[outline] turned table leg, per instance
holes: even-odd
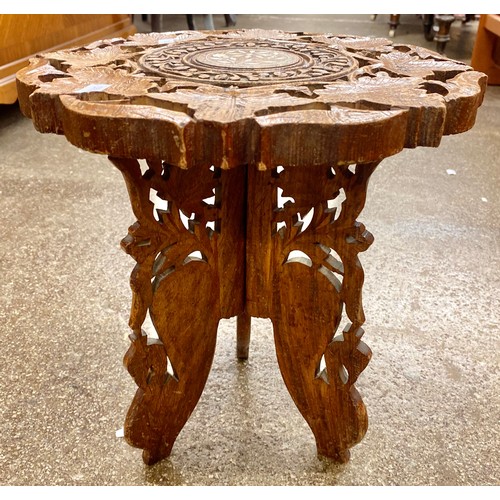
[[[451,39],[450,32],[451,25],[455,19],[454,15],[448,14],[436,14],[435,17],[436,21],[438,24],[438,30],[434,38],[436,42],[437,52],[443,55],[447,42]]]
[[[390,27],[389,31],[389,35],[392,39],[395,36],[396,30],[399,25],[400,21],[400,14],[390,14],[390,18],[389,23]]]

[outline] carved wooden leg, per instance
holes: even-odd
[[[243,360],[248,359],[249,353],[249,348],[251,332],[251,317],[246,311],[237,316],[237,355],[238,359]]]
[[[152,464],[169,455],[176,438],[188,419],[201,395],[210,370],[215,348],[218,320],[218,285],[216,276],[205,261],[192,261],[166,275],[157,286],[150,309],[152,321],[161,340],[153,340],[136,330],[131,337],[132,343],[123,362],[139,388],[126,417],[125,438],[129,444],[144,449],[143,456],[145,463]]]
[[[125,438],[130,445],[144,449],[143,457],[146,464],[152,464],[169,455],[175,440],[199,400],[211,367],[219,318],[240,314],[244,308],[244,237],[243,214],[245,181],[242,172],[223,173],[219,168],[182,170],[157,161],[148,162],[142,170],[138,160],[110,158],[114,165],[120,169],[126,181],[134,213],[138,219],[121,245],[137,262],[131,277],[133,297],[130,321],[132,343],[123,362],[139,388],[126,417]],[[149,338],[141,329],[148,311],[159,338]],[[235,197],[231,207],[225,206],[223,200],[230,191]]]
[[[259,235],[263,248],[272,248],[271,270],[266,276],[266,262],[260,264],[260,269],[249,271],[250,276],[259,276],[260,284],[265,284],[271,275],[271,317],[273,324],[278,362],[286,385],[296,405],[310,426],[316,438],[318,453],[343,463],[349,459],[349,448],[360,441],[366,432],[368,422],[365,407],[354,385],[359,375],[369,362],[371,354],[370,349],[361,340],[364,319],[361,295],[364,274],[356,254],[367,249],[373,238],[356,219],[364,206],[368,179],[377,163],[353,166],[295,168],[255,173],[257,180],[253,182],[261,190],[267,188],[268,199],[277,201],[273,211],[256,204],[257,210],[265,221],[272,212],[272,223],[267,232]],[[350,322],[346,322],[342,333],[336,335],[345,313]],[[249,191],[249,204],[254,194]]]

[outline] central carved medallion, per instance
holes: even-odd
[[[192,57],[187,59],[196,64],[221,68],[234,69],[263,69],[280,68],[304,62],[304,59],[298,54],[280,49],[272,48],[273,49],[244,47],[245,48],[213,49],[209,49],[196,54]]]
[[[358,68],[357,62],[348,54],[326,46],[313,43],[261,39],[233,40],[215,38],[208,40],[181,42],[148,51],[140,58],[139,63],[146,71],[170,78],[226,86],[230,85],[247,87],[257,85],[284,83],[303,83],[321,81],[330,81],[343,77]]]

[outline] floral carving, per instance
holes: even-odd
[[[139,157],[147,151],[150,158],[165,160],[182,168],[189,168],[196,164],[197,158],[210,152],[209,163],[226,169],[245,164],[259,164],[259,168],[273,168],[271,159],[258,157],[265,150],[267,132],[282,125],[299,128],[297,110],[307,110],[307,124],[336,136],[336,128],[346,116],[352,122],[381,121],[386,139],[385,157],[406,147],[437,146],[442,135],[462,132],[472,126],[485,84],[485,77],[468,66],[419,47],[393,43],[389,40],[329,34],[288,33],[280,31],[246,30],[221,32],[186,32],[137,34],[125,39],[111,39],[77,49],[62,50],[38,56],[18,77],[20,94],[32,95],[32,99],[22,99],[23,113],[33,116],[36,127],[43,132],[64,132],[69,141],[85,150],[90,148],[119,157]],[[148,127],[155,130],[160,123],[165,129],[160,143],[154,135],[143,134],[142,143],[127,148],[113,121],[99,122],[98,132],[94,120],[95,115],[127,118],[130,130],[138,133]],[[328,163],[378,160],[367,152],[366,141],[355,140],[347,157],[338,159],[334,147],[327,153]],[[65,130],[64,124],[86,119],[88,124]],[[456,120],[453,115],[458,107],[468,119]],[[339,112],[341,106],[362,111],[358,113]],[[275,161],[295,163],[286,154]],[[467,96],[459,89],[466,80]]]
[[[354,59],[346,53],[324,46],[319,45],[311,49],[310,44],[282,40],[276,41],[252,39],[228,40],[222,46],[218,40],[201,40],[197,42],[190,41],[147,52],[140,60],[140,65],[148,71],[164,76],[202,83],[209,82],[214,85],[222,85],[235,84],[239,86],[249,86],[282,83],[295,83],[303,81],[330,80],[342,77],[356,69],[357,65]]]
[[[272,318],[279,366],[291,396],[316,436],[318,453],[346,462],[349,448],[361,440],[367,428],[367,413],[354,384],[372,356],[369,347],[362,341],[364,317],[361,292],[364,274],[358,255],[369,247],[374,238],[357,219],[365,203],[368,179],[380,161],[406,147],[437,146],[442,136],[471,129],[484,92],[486,77],[466,65],[421,48],[378,39],[340,35],[256,30],[239,31],[152,33],[95,42],[81,48],[56,51],[36,57],[18,75],[18,91],[22,112],[31,117],[38,131],[62,133],[77,147],[107,155],[124,176],[136,219],[121,246],[137,261],[130,279],[132,294],[130,347],[124,361],[138,388],[125,422],[125,437],[131,445],[144,449],[144,462],[151,464],[167,456],[200,397],[211,366],[219,318],[236,316],[243,317],[248,341],[249,316]],[[152,340],[142,329],[149,313],[159,339]]]
[[[364,275],[357,253],[366,250],[373,241],[372,235],[356,220],[364,205],[368,180],[378,163],[370,163],[353,166],[315,167],[308,169],[287,168],[273,171],[274,187],[283,192],[278,198],[287,199],[282,208],[277,207],[274,212],[275,286],[274,305],[272,314],[278,358],[286,384],[294,400],[316,436],[320,453],[346,461],[349,448],[358,442],[366,432],[367,420],[365,407],[354,385],[371,358],[371,350],[362,340],[364,317],[361,293]],[[300,373],[300,377],[309,382],[299,385],[293,383],[292,373]],[[336,334],[342,325],[344,312],[350,322],[344,325],[343,332]],[[326,435],[340,437],[328,445]],[[307,288],[316,290],[308,296]],[[333,407],[339,413],[330,413]]]

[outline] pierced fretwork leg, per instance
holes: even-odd
[[[361,295],[364,274],[357,256],[371,244],[373,237],[356,219],[365,204],[367,182],[377,163],[352,166],[296,168],[277,168],[272,172],[254,172],[255,179],[249,185],[259,188],[255,195],[262,199],[275,200],[271,217],[262,204],[257,203],[254,217],[272,221],[266,232],[262,230],[253,246],[257,252],[261,249],[272,254],[271,266],[263,252],[261,261],[254,255],[253,261],[257,267],[247,270],[250,276],[259,277],[259,283],[265,284],[271,282],[270,289],[258,292],[268,304],[258,304],[257,311],[269,309],[273,324],[278,361],[284,381],[295,403],[315,435],[318,453],[343,463],[349,459],[349,448],[360,441],[366,432],[368,421],[365,407],[354,385],[359,375],[369,362],[371,354],[370,349],[361,340],[364,319]],[[249,189],[249,205],[254,194]],[[344,313],[349,319],[342,325]],[[343,333],[335,333],[343,327]]]
[[[130,323],[133,333],[130,337],[132,342],[123,362],[139,387],[127,415],[124,430],[127,443],[142,449],[145,463],[152,464],[169,455],[175,440],[197,404],[207,380],[214,354],[219,318],[234,316],[244,310],[244,235],[243,212],[245,181],[241,171],[222,172],[219,168],[182,170],[158,161],[149,161],[141,167],[139,160],[111,158],[112,163],[123,173],[134,213],[138,219],[122,242],[122,246],[137,262],[130,279],[133,296]],[[149,338],[141,329],[148,312],[159,338]],[[232,208],[223,202],[230,191],[234,198]]]
[[[342,305],[333,282],[317,268],[296,262],[286,264],[276,282],[275,299],[276,305],[273,320],[276,348],[280,369],[287,387],[295,403],[315,434],[318,453],[340,462],[346,462],[349,458],[349,449],[363,438],[368,424],[366,410],[353,384],[370,359],[370,350],[359,341],[363,330],[356,331],[351,327],[332,340],[332,336],[339,326],[342,310]]]
[[[127,442],[133,446],[144,449],[143,456],[145,463],[152,464],[169,455],[176,438],[191,414],[201,395],[210,370],[215,349],[219,306],[217,298],[217,280],[207,263],[201,261],[189,263],[165,277],[155,291],[150,309],[152,321],[161,340],[148,339],[146,335],[135,332],[131,337],[132,343],[125,357],[124,363],[139,388],[127,415],[124,429]]]

